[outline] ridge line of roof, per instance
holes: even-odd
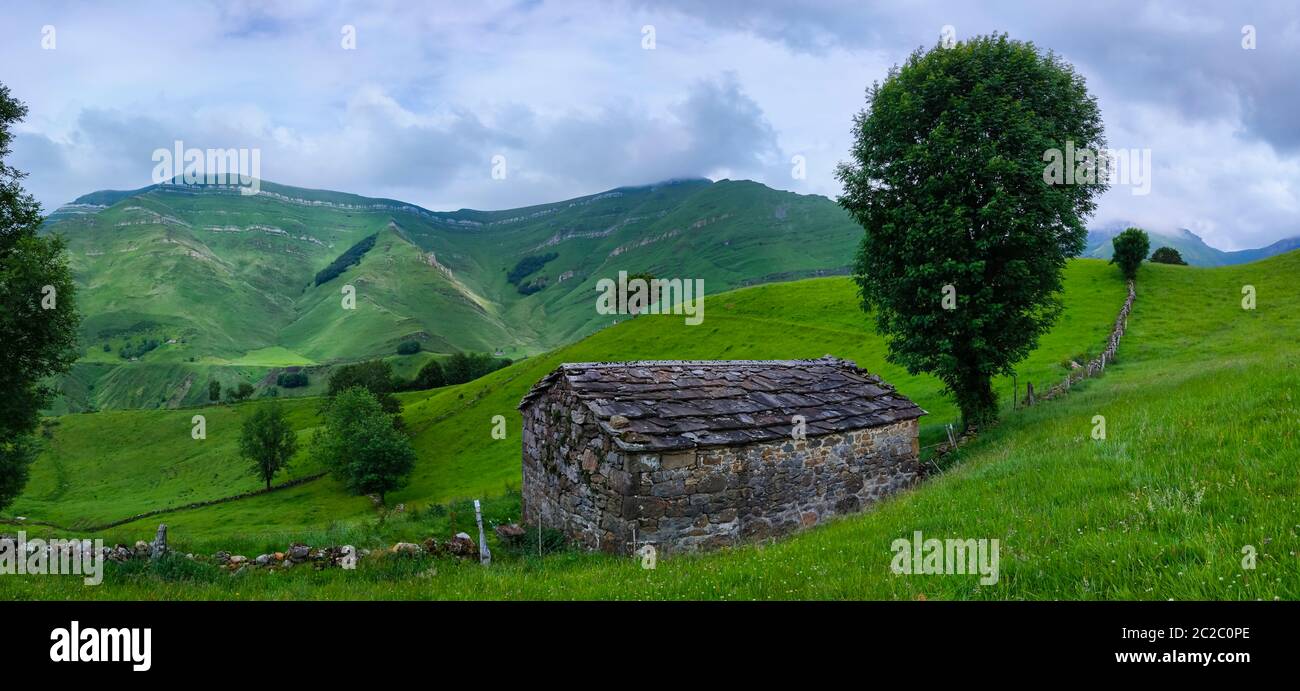
[[[559,369],[582,368],[588,369],[601,368],[618,368],[656,366],[724,366],[747,365],[778,366],[797,366],[813,364],[850,366],[857,368],[856,362],[832,357],[802,359],[746,360],[648,360],[626,361],[568,362],[559,365]]]

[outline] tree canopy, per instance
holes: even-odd
[[[1157,249],[1152,253],[1149,259],[1151,262],[1176,265],[1187,265],[1187,262],[1181,257],[1181,253],[1177,249],[1165,246]]]
[[[358,386],[339,392],[324,412],[325,424],[313,439],[313,454],[352,492],[358,494],[378,494],[382,500],[387,493],[403,486],[414,467],[416,457],[408,438],[394,423],[394,416],[384,412],[377,398],[365,388]]]
[[[837,169],[845,190],[838,202],[865,228],[854,266],[863,308],[871,313],[888,346],[888,359],[914,373],[929,372],[941,379],[960,407],[966,428],[995,421],[998,412],[991,377],[1011,373],[1015,364],[1027,356],[1059,315],[1062,275],[1066,262],[1085,248],[1085,221],[1108,182],[1103,174],[1071,176],[1069,184],[1051,184],[1044,163],[1056,151],[1105,150],[1103,126],[1097,104],[1074,69],[1054,55],[1002,35],[977,37],[953,46],[915,52],[883,82],[869,87],[866,108],[855,117],[851,159]]]
[[[26,483],[29,467],[37,452],[32,434],[39,420],[40,411],[49,401],[54,391],[45,383],[50,377],[67,371],[78,356],[77,335],[80,319],[76,309],[75,288],[61,237],[37,235],[42,221],[40,205],[20,185],[25,174],[6,164],[13,137],[11,128],[27,114],[25,105],[11,97],[9,88],[0,83],[0,364],[0,458],[0,510],[6,506],[21,492]]]
[[[1130,227],[1112,239],[1113,251],[1110,263],[1118,265],[1124,277],[1129,280],[1135,280],[1140,263],[1147,257],[1149,250],[1149,238],[1145,231],[1134,227]]]
[[[354,387],[360,387],[369,391],[378,401],[386,413],[393,414],[400,413],[401,403],[392,395],[397,388],[391,364],[383,360],[372,360],[339,367],[330,375],[328,386],[327,395],[331,400],[340,393]]]
[[[272,480],[277,473],[286,468],[297,449],[297,437],[292,427],[288,422],[279,403],[273,403],[260,406],[243,422],[239,449],[242,457],[251,463],[254,471],[265,484],[266,488],[270,489]]]

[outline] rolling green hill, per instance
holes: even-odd
[[[1264,247],[1237,251],[1224,251],[1208,245],[1199,236],[1187,229],[1181,229],[1174,233],[1157,233],[1148,231],[1151,252],[1162,247],[1170,247],[1177,250],[1188,265],[1210,267],[1240,264],[1252,262],[1300,249],[1300,237],[1293,237],[1280,240]],[[1088,247],[1082,256],[1109,260],[1113,254],[1112,237],[1130,224],[1120,223],[1107,228],[1090,231],[1088,238]]]
[[[89,589],[73,578],[0,582],[0,592],[12,598],[297,598],[1048,599],[1295,599],[1300,595],[1300,495],[1294,479],[1300,452],[1300,297],[1293,278],[1300,270],[1300,251],[1256,263],[1215,269],[1144,265],[1139,274],[1139,295],[1117,362],[1063,399],[1005,414],[1004,422],[964,448],[941,475],[868,511],[775,542],[663,560],[650,572],[633,560],[576,553],[531,558],[500,551],[490,570],[469,563],[381,560],[364,562],[361,570],[230,576],[197,568],[183,573],[110,571],[106,585]],[[926,444],[955,413],[930,377],[909,377],[880,362],[881,344],[864,326],[847,279],[822,279],[743,290],[714,298],[707,321],[694,332],[670,317],[639,317],[559,351],[521,362],[470,384],[405,396],[405,414],[415,433],[421,460],[412,486],[392,499],[414,507],[466,497],[499,495],[519,477],[517,397],[541,374],[560,361],[660,357],[802,357],[828,352],[860,360],[930,411],[922,437]],[[232,426],[250,405],[209,408],[209,447],[188,439],[190,411],[127,411],[61,417],[16,512],[65,524],[120,516],[140,508],[251,487],[255,482],[231,469]],[[183,549],[236,548],[251,554],[283,545],[293,536],[376,545],[466,527],[463,510],[419,511],[376,524],[364,499],[348,498],[328,478],[272,495],[165,516]],[[1062,376],[1061,360],[1099,348],[1124,292],[1116,270],[1096,261],[1078,260],[1068,267],[1065,318],[1020,369],[1021,379],[1046,384]],[[897,576],[890,571],[890,542],[919,530],[927,537],[997,538],[1003,547],[999,583],[981,587],[975,577]],[[516,519],[518,507],[506,497],[487,504],[491,520]],[[109,531],[124,540],[148,536],[160,518]],[[490,440],[490,415],[501,413],[510,419],[510,438]],[[310,401],[297,401],[292,416],[304,434],[312,423]],[[1257,309],[1241,309],[1241,287],[1257,289]],[[1097,414],[1106,418],[1106,439],[1090,438]],[[1256,569],[1241,568],[1246,548],[1257,552]]]
[[[83,312],[83,358],[63,388],[66,395],[55,412],[107,408],[184,406],[205,403],[207,380],[269,382],[276,367],[323,365],[391,354],[402,340],[419,339],[430,352],[482,351],[514,358],[540,353],[574,341],[616,321],[595,311],[596,283],[624,271],[668,278],[703,279],[709,295],[755,283],[845,272],[861,230],[828,198],[776,191],[754,182],[680,180],[640,187],[622,188],[568,201],[513,210],[434,212],[398,201],[262,183],[262,194],[245,196],[219,187],[169,185],[89,194],[49,216],[44,231],[66,236]],[[318,284],[314,277],[359,241],[373,234],[376,244],[337,276]],[[356,309],[344,310],[341,300],[344,285],[356,290]],[[535,268],[512,282],[510,273],[522,265]]]
[[[857,306],[856,288],[848,278],[827,278],[753,287],[711,297],[704,324],[689,327],[679,315],[641,315],[572,345],[521,361],[474,382],[433,391],[401,394],[405,420],[421,459],[408,488],[390,494],[390,502],[418,505],[471,496],[496,496],[520,481],[519,401],[531,386],[561,362],[650,359],[785,359],[836,354],[882,375],[931,414],[923,420],[923,444],[940,440],[943,424],[956,421],[957,412],[934,377],[911,375],[884,361],[885,347]],[[56,419],[46,452],[35,466],[27,491],[10,512],[71,527],[104,524],[146,511],[232,495],[259,487],[237,456],[239,422],[258,402],[178,410],[145,410],[66,415]],[[365,516],[372,512],[368,499],[347,496],[333,480],[326,479],[284,493],[167,516],[179,534],[223,536],[236,524],[241,534],[319,528],[323,521]],[[1045,386],[1064,377],[1062,362],[1090,350],[1099,353],[1125,290],[1114,269],[1096,261],[1076,261],[1067,273],[1067,310],[1055,330],[1043,338],[1040,349],[1018,370],[1022,380]],[[315,399],[285,401],[305,443],[315,423]],[[303,453],[286,480],[321,471]],[[492,416],[505,415],[509,432],[505,441],[490,438]],[[191,440],[191,416],[206,416],[207,440]],[[1010,407],[1010,381],[997,384]],[[118,532],[132,535],[141,528],[133,524]]]

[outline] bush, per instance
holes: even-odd
[[[409,388],[413,390],[425,390],[440,387],[446,385],[446,378],[442,365],[436,360],[432,360],[423,366],[411,383]]]
[[[1124,277],[1129,280],[1135,279],[1139,266],[1149,251],[1149,239],[1146,233],[1139,228],[1131,227],[1122,232],[1112,240],[1113,254],[1110,263],[1118,265]]]
[[[124,359],[138,358],[155,349],[159,346],[159,341],[155,339],[142,339],[138,345],[133,345],[130,341],[126,342],[119,351],[119,356]]]
[[[377,233],[363,239],[352,246],[327,266],[315,275],[315,285],[318,286],[336,277],[351,266],[359,263],[362,257],[375,245],[377,238]]]
[[[309,385],[309,378],[306,372],[300,371],[282,372],[278,374],[276,382],[278,386],[285,388],[297,388],[304,387]]]
[[[209,399],[212,403],[220,400],[221,392],[221,385],[219,381],[215,380],[210,380],[208,385],[209,393]]]
[[[391,366],[388,362],[380,360],[373,360],[364,362],[346,365],[337,369],[331,374],[326,395],[332,398],[346,390],[356,387],[364,388],[378,400],[385,413],[396,414],[400,412],[402,406],[392,394],[398,388],[394,380]]]
[[[236,388],[227,390],[227,399],[232,402],[237,402],[247,400],[254,392],[254,387],[250,384],[246,382],[240,382]]]
[[[1176,249],[1169,247],[1161,247],[1154,251],[1149,258],[1150,262],[1177,265],[1187,265],[1187,262],[1183,260],[1180,253]]]
[[[484,353],[456,353],[443,364],[445,384],[461,384],[476,379],[511,364],[510,360],[494,358]]]
[[[552,252],[544,254],[527,256],[523,258],[508,272],[507,277],[508,283],[518,286],[519,282],[524,278],[540,269],[548,262],[558,257],[557,253]]]
[[[522,295],[529,295],[537,293],[547,287],[548,283],[546,277],[539,277],[517,285],[517,291]]]
[[[399,344],[396,352],[400,355],[409,355],[417,353],[421,351],[422,347],[421,343],[416,340],[407,340]]]
[[[406,435],[396,428],[396,416],[385,413],[378,399],[363,387],[357,386],[340,391],[325,410],[325,425],[313,438],[313,454],[326,467],[354,494],[378,494],[382,502],[386,493],[404,485],[414,466],[416,456]]]

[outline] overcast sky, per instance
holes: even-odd
[[[864,89],[917,47],[935,45],[947,25],[957,39],[998,30],[1056,51],[1081,71],[1101,106],[1111,147],[1151,151],[1150,194],[1122,184],[1108,192],[1090,226],[1128,220],[1158,231],[1188,227],[1222,250],[1254,247],[1300,233],[1300,11],[1295,3],[1147,2],[1092,0],[1085,2],[801,2],[798,8],[749,0],[609,3],[557,2],[358,3],[256,2],[31,3],[6,7],[0,29],[0,81],[30,107],[10,162],[31,174],[26,185],[49,210],[88,191],[149,185],[154,151],[180,140],[196,148],[260,148],[262,177],[276,182],[396,198],[437,210],[517,207],[675,177],[749,178],[783,190],[836,196],[835,164],[848,155],[851,116],[864,106]],[[493,156],[505,156],[506,179],[492,179]],[[791,175],[795,156],[804,157],[806,177]],[[344,48],[345,26],[355,27],[355,49]]]

